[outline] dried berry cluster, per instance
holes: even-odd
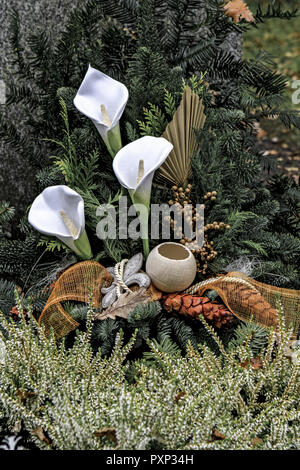
[[[174,219],[170,216],[166,216],[165,219],[168,220],[176,238],[180,238],[180,243],[187,246],[194,253],[197,263],[197,270],[203,275],[207,274],[208,262],[214,259],[219,254],[214,248],[214,241],[210,239],[208,232],[222,231],[226,229],[230,229],[230,225],[220,222],[215,221],[211,224],[204,225],[204,218],[198,213],[192,203],[191,197],[192,185],[188,184],[186,188],[176,186],[172,186],[173,198],[168,202],[170,206],[175,206],[175,210]],[[196,241],[182,233],[182,219],[180,219],[180,225],[178,224],[176,215],[183,215],[185,223],[195,232],[197,230],[196,223],[200,225],[198,234],[199,236],[203,235],[204,241],[203,246],[198,246]],[[204,203],[209,201],[214,202],[217,198],[217,192],[215,191],[204,194]],[[190,205],[187,211],[186,205]]]
[[[172,188],[173,196],[174,200],[169,200],[169,205],[171,206],[177,203],[178,205],[178,202],[181,206],[181,207],[187,204],[191,204],[192,202],[190,198],[191,191],[192,189],[192,185],[188,184],[186,188],[174,186]]]
[[[211,191],[213,192],[209,192],[204,195],[204,199],[205,201],[210,200],[214,202],[215,200],[216,202],[217,192],[215,191]]]

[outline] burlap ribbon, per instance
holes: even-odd
[[[201,296],[207,290],[215,290],[222,299],[224,303],[233,314],[243,321],[249,321],[251,316],[256,323],[266,327],[272,326],[276,327],[278,323],[278,309],[281,308],[287,327],[293,325],[294,334],[297,334],[300,323],[300,291],[276,287],[259,282],[251,278],[240,272],[231,272],[225,275],[199,283],[185,292],[192,294],[196,293]]]
[[[80,326],[71,316],[67,314],[63,307],[62,302],[71,301],[88,302],[91,291],[94,307],[100,307],[102,297],[101,288],[111,284],[113,279],[107,270],[100,264],[94,261],[86,261],[75,264],[64,272],[58,279],[39,319],[39,324],[45,326],[45,334],[49,335],[51,328],[52,328],[57,339],[66,335],[70,332]]]

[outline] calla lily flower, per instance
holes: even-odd
[[[92,254],[90,244],[85,229],[84,201],[80,195],[70,188],[64,185],[47,187],[34,201],[29,211],[28,220],[31,225],[42,234],[56,237],[76,253],[81,259],[92,259]]]
[[[101,72],[89,66],[88,70],[74,100],[75,107],[83,114],[93,121],[113,158],[122,147],[119,122],[127,103],[129,94],[125,85],[113,79]]]
[[[173,148],[172,144],[164,138],[160,137],[145,136],[127,145],[120,150],[115,157],[113,163],[113,168],[116,176],[122,186],[128,189],[130,195],[135,206],[141,205],[145,206],[146,211],[141,211],[137,209],[140,219],[141,229],[145,256],[147,257],[149,253],[148,228],[148,221],[149,215],[152,184],[154,173],[164,162]]]

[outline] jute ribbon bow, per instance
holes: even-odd
[[[100,307],[102,298],[101,288],[108,286],[113,282],[113,278],[109,272],[102,265],[95,261],[80,262],[72,266],[65,271],[63,273],[56,282],[49,298],[39,319],[39,324],[45,326],[45,334],[48,336],[52,328],[57,339],[61,338],[77,328],[80,325],[67,313],[63,307],[63,302],[70,301],[75,301],[87,303],[91,291],[94,307]]]

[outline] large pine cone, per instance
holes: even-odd
[[[202,314],[206,320],[212,323],[215,327],[220,328],[223,326],[231,324],[234,318],[231,312],[222,304],[217,303],[216,301],[212,301],[207,297],[203,297],[186,294],[180,294],[177,293],[165,295],[162,299],[162,305],[165,310],[169,312],[178,312],[179,314],[188,315],[196,318]]]

